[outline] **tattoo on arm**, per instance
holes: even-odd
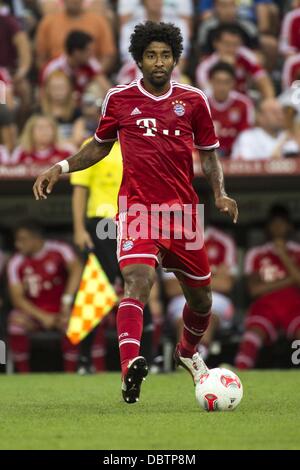
[[[89,167],[102,160],[106,156],[107,156],[113,146],[114,142],[107,142],[102,144],[98,143],[94,138],[93,140],[83,147],[79,152],[67,159],[69,166],[69,171],[72,172],[82,170]]]
[[[202,169],[205,176],[213,190],[215,198],[226,196],[224,185],[224,179],[222,167],[218,157],[215,151],[201,151],[200,153]]]

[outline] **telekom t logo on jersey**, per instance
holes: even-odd
[[[138,119],[136,122],[139,128],[146,130],[146,132],[142,134],[145,136],[155,136],[158,129],[157,128],[156,119],[154,118],[144,118],[142,119]],[[169,130],[167,129],[163,129],[162,132],[165,135],[169,135]],[[180,135],[180,130],[175,130],[174,133],[175,137]]]

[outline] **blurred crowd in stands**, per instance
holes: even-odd
[[[184,41],[184,53],[174,72],[174,79],[200,88],[206,92],[221,145],[219,152],[220,158],[248,161],[300,157],[300,0],[0,0],[0,165],[15,167],[19,165],[52,164],[73,154],[96,129],[104,96],[111,85],[128,83],[142,74],[128,53],[129,39],[135,24],[147,20],[173,22],[181,28]],[[266,241],[246,255],[245,261],[238,260],[236,244],[233,237],[214,227],[208,227],[205,235],[213,276],[213,320],[200,348],[204,358],[208,355],[214,339],[220,330],[232,332],[236,310],[232,294],[239,276],[246,270],[247,278],[246,296],[252,306],[247,315],[245,332],[238,330],[241,343],[236,353],[235,364],[240,368],[250,368],[255,366],[260,348],[276,339],[277,331],[282,329],[289,338],[300,338],[300,245],[292,240],[292,222],[286,208],[277,206],[269,213]],[[61,243],[46,240],[38,223],[26,221],[15,229],[16,254],[8,261],[0,250],[0,275],[4,276],[4,266],[8,264],[7,282],[12,307],[7,324],[7,333],[16,371],[29,372],[30,335],[38,329],[63,331],[80,278],[81,262],[71,248]],[[182,327],[180,318],[184,302],[178,281],[172,274],[160,273],[149,305],[152,315],[150,357],[158,356],[166,322],[175,340]],[[107,349],[104,331],[100,329],[93,339],[92,355],[94,368],[99,371],[104,370]],[[76,371],[78,350],[72,347],[63,335],[61,344],[65,371]],[[83,230],[77,236],[79,246],[91,241]],[[284,311],[277,308],[283,295],[290,300]],[[5,301],[4,282],[0,282],[0,304]],[[105,328],[115,328],[111,314]],[[20,315],[20,311],[30,311],[30,317]]]
[[[225,158],[252,160],[300,156],[299,110],[300,70],[300,0],[66,0],[0,0],[0,164],[7,165],[42,163],[47,164],[60,159],[80,146],[85,138],[93,134],[99,116],[101,103],[108,88],[115,84],[128,83],[142,74],[128,53],[129,39],[135,24],[147,20],[173,22],[181,28],[184,41],[184,53],[174,73],[174,79],[194,85],[204,90],[208,95],[213,117],[221,142],[220,155]]]

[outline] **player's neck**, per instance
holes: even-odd
[[[169,81],[160,87],[154,87],[147,79],[143,78],[141,81],[141,84],[146,91],[155,96],[160,96],[166,94],[170,88],[171,85]]]

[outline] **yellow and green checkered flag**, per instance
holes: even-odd
[[[84,269],[80,285],[75,300],[70,319],[67,332],[67,336],[73,344],[77,344],[85,338],[89,332],[93,330],[98,323],[109,313],[115,304],[118,298],[115,292],[95,255],[90,253],[86,265]]]

